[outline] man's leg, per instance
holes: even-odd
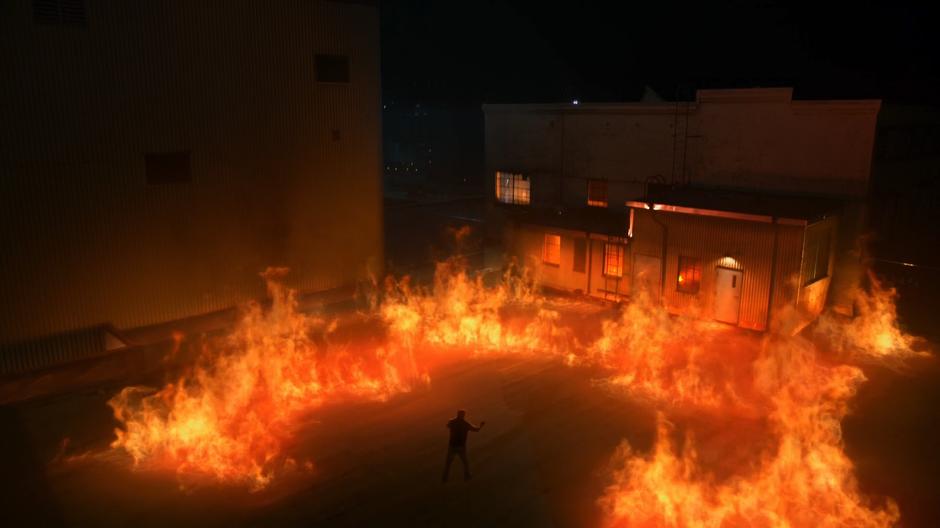
[[[465,480],[471,479],[471,475],[467,456],[466,447],[462,447],[458,452],[464,467],[464,476]]]
[[[446,456],[445,465],[442,477],[442,482],[446,482],[448,478],[449,470],[455,454],[455,449],[448,447],[447,455]]]

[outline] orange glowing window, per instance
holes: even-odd
[[[701,275],[701,259],[692,257],[679,256],[679,263],[676,290],[680,292],[694,294],[699,292]]]
[[[530,188],[531,180],[524,175],[500,171],[496,171],[496,197],[499,202],[510,204],[519,204],[526,205],[530,203]]]
[[[557,266],[560,265],[560,250],[561,240],[560,235],[545,234],[544,236],[542,252],[542,259],[544,263]]]
[[[600,207],[608,207],[608,184],[607,180],[599,180],[591,179],[587,181],[587,193],[588,197],[586,205]]]
[[[622,277],[623,273],[623,260],[624,246],[617,244],[605,244],[604,249],[604,264],[603,271],[604,275],[616,277]]]

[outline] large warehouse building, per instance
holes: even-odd
[[[271,265],[291,267],[290,284],[307,293],[346,286],[382,264],[379,21],[376,3],[320,0],[273,5],[255,2],[202,2],[46,1],[15,0],[0,11],[0,151],[0,237],[6,246],[0,257],[0,348],[6,371],[22,370],[97,352],[117,342],[87,330],[104,326],[118,331],[209,313],[266,295],[258,273]]]

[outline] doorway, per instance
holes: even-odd
[[[633,294],[645,291],[649,296],[652,301],[658,301],[660,296],[661,276],[661,258],[638,254],[634,255],[633,278]]]
[[[735,270],[727,268],[719,267],[716,270],[715,319],[719,321],[737,325],[739,320],[743,274],[743,270]]]

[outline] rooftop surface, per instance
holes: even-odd
[[[784,221],[796,221],[800,223],[812,223],[836,215],[842,206],[838,200],[822,197],[808,196],[783,195],[724,189],[687,187],[676,187],[668,185],[650,185],[646,197],[627,202],[632,208],[641,204],[649,204],[658,209],[672,210],[663,206],[671,206],[676,208],[673,212],[700,214],[708,216],[725,216],[717,213],[736,213],[739,219],[768,222],[778,219]]]
[[[514,113],[518,112],[531,113],[637,113],[641,114],[662,113],[680,113],[695,112],[701,104],[740,104],[769,103],[790,105],[793,109],[802,112],[877,113],[881,105],[880,99],[842,99],[808,100],[793,99],[792,87],[774,88],[714,89],[696,91],[694,100],[667,101],[655,96],[645,96],[640,101],[620,102],[597,102],[577,101],[550,103],[514,103],[486,104],[482,106],[484,113]]]

